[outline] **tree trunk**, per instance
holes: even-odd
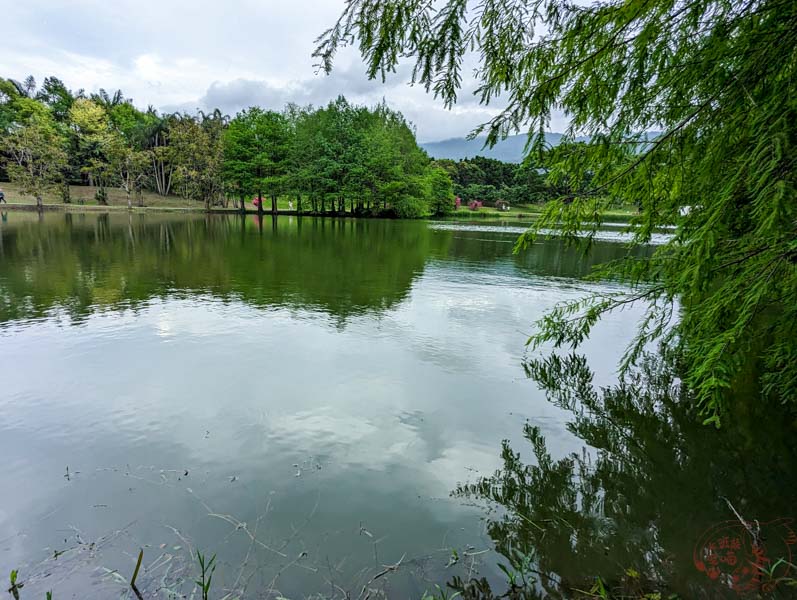
[[[277,198],[276,194],[271,196],[272,206],[272,214],[276,215],[278,211],[277,206]]]
[[[37,193],[36,198],[37,206],[37,210],[41,212],[43,209],[43,200],[41,195]]]
[[[132,200],[131,195],[129,190],[130,189],[126,190],[127,202],[128,210],[132,210]]]
[[[246,209],[244,196],[242,194],[240,197],[240,211],[242,215],[245,215]]]

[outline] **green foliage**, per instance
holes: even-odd
[[[160,115],[151,108],[142,112],[119,90],[111,95],[103,89],[87,98],[82,90],[74,94],[58,78],[48,76],[39,92],[32,77],[22,83],[0,78],[0,139],[16,141],[21,129],[34,123],[44,126],[54,148],[66,153],[55,160],[53,150],[50,162],[54,168],[39,187],[43,189],[59,179],[66,183],[87,183],[98,187],[97,202],[106,203],[108,187],[117,186],[126,192],[130,208],[133,194],[141,200],[144,188],[165,196],[175,191],[210,208],[234,198],[244,211],[248,200],[259,193],[269,198],[275,211],[278,196],[296,198],[299,211],[309,205],[311,212],[395,216],[409,218],[445,213],[450,199],[446,172],[438,172],[417,143],[414,132],[403,116],[382,103],[372,108],[352,105],[342,96],[322,108],[287,106],[281,113],[250,107],[231,119],[217,110],[210,113]],[[0,145],[0,157],[13,166],[15,146]]]
[[[69,118],[69,112],[76,98],[72,93],[64,84],[61,80],[55,77],[46,77],[43,86],[37,94],[36,99],[45,104],[49,109],[56,121],[60,123],[66,123]]]
[[[98,186],[97,199],[100,204],[108,203],[105,188],[116,183],[115,172],[112,162],[115,149],[124,142],[120,139],[120,133],[115,129],[105,108],[97,102],[84,98],[77,98],[72,104],[69,110],[69,120],[75,163],[80,165],[80,172],[88,178],[89,183]]]
[[[215,553],[208,562],[205,555],[198,551],[197,552],[197,557],[200,567],[200,578],[194,582],[200,588],[202,596],[202,600],[208,600],[209,596],[209,592],[212,584],[212,578],[216,568],[215,562],[216,558]]]
[[[10,179],[19,185],[23,193],[35,196],[40,207],[44,194],[54,186],[62,177],[62,172],[66,164],[67,156],[64,150],[65,139],[58,132],[52,119],[47,115],[32,115],[23,125],[15,125],[4,139],[6,157],[5,162]]]
[[[454,193],[462,199],[465,204],[472,200],[479,200],[490,206],[503,199],[513,204],[540,203],[558,197],[558,191],[545,181],[545,167],[536,164],[529,156],[522,164],[506,163],[493,159],[478,156],[471,159],[464,159],[457,161],[446,159],[436,161],[438,166],[446,171],[452,180]],[[545,157],[550,156],[550,151]]]
[[[222,173],[231,191],[243,201],[245,197],[264,193],[274,198],[286,189],[287,162],[290,140],[289,122],[284,115],[273,111],[264,111],[257,107],[253,107],[240,113],[230,122],[223,135],[223,152]]]
[[[171,159],[175,168],[175,178],[183,197],[204,203],[206,209],[221,201],[223,194],[222,165],[223,155],[223,138],[226,119],[218,110],[209,115],[201,114],[196,119],[185,115],[177,118],[171,123],[170,132]]]
[[[647,341],[659,339],[683,349],[686,376],[706,421],[717,423],[728,392],[746,369],[758,369],[763,393],[783,402],[797,398],[797,257],[795,182],[797,155],[797,53],[797,4],[766,0],[739,3],[708,0],[609,1],[587,5],[556,0],[488,0],[471,6],[462,0],[384,2],[364,0],[348,3],[338,23],[321,37],[315,54],[328,71],[339,46],[358,40],[370,76],[382,76],[394,69],[400,56],[415,58],[413,78],[451,105],[456,101],[465,54],[474,49],[479,58],[477,95],[485,105],[502,93],[506,106],[482,128],[490,143],[522,128],[528,130],[530,154],[544,154],[544,131],[555,109],[571,117],[562,148],[550,156],[549,180],[566,202],[550,202],[534,229],[522,238],[520,247],[533,243],[541,232],[556,227],[568,239],[588,246],[605,210],[621,203],[637,205],[640,214],[630,223],[637,244],[646,244],[659,226],[676,225],[675,237],[644,260],[622,260],[601,272],[633,286],[631,293],[563,306],[541,322],[532,343],[571,345],[581,342],[601,315],[635,300],[650,302],[650,312],[624,362],[632,365]],[[581,135],[590,143],[575,144]]]
[[[433,166],[429,171],[427,175],[427,181],[429,188],[429,207],[434,215],[445,215],[451,212],[454,208],[454,196],[453,185],[450,177],[444,169],[438,166]]]
[[[105,187],[99,187],[95,193],[95,199],[99,205],[107,205],[107,201],[108,197],[107,191]]]
[[[445,182],[432,169],[430,160],[417,145],[414,135],[402,116],[383,105],[371,109],[351,105],[345,98],[340,97],[321,109],[289,107],[282,113],[266,112],[254,107],[240,113],[231,121],[225,133],[223,174],[229,191],[243,199],[263,191],[273,198],[278,194],[292,193],[309,198],[311,212],[350,212],[358,214],[385,214],[408,218],[429,214],[432,182],[445,201]]]
[[[12,595],[15,600],[19,600],[19,590],[23,588],[24,584],[18,581],[18,570],[12,570],[9,575],[10,585],[8,592]]]
[[[534,598],[674,598],[699,598],[709,591],[729,590],[717,582],[717,588],[692,562],[703,531],[734,517],[725,499],[732,499],[747,520],[752,514],[790,515],[797,455],[793,442],[793,427],[783,427],[784,419],[794,420],[787,407],[773,414],[772,406],[728,403],[733,415],[719,431],[707,430],[696,417],[694,394],[680,380],[680,354],[666,350],[642,355],[639,364],[612,386],[599,386],[583,355],[555,355],[527,361],[527,371],[555,407],[564,411],[568,432],[580,440],[585,450],[562,455],[556,439],[546,440],[544,429],[528,422],[523,428],[524,442],[502,443],[502,468],[471,483],[460,485],[454,495],[467,501],[484,503],[491,508],[486,529],[503,561],[507,597]],[[762,537],[769,540],[775,572],[769,579],[784,583],[791,565],[775,560],[787,546],[777,541],[790,535],[789,520],[774,520],[762,526]],[[472,598],[502,597],[502,588],[493,594],[485,580],[453,581],[453,588]],[[733,391],[742,400],[749,394],[749,384]],[[517,574],[525,571],[531,575],[524,583]]]

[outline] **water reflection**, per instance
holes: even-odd
[[[620,257],[628,250],[618,244],[597,243],[589,256],[578,255],[555,240],[513,256],[511,231],[438,231],[421,222],[285,219],[257,221],[241,218],[93,213],[31,215],[11,213],[0,231],[0,364],[4,365],[0,406],[0,451],[15,486],[0,504],[0,564],[19,567],[29,582],[24,591],[40,598],[52,587],[57,597],[106,598],[121,594],[113,571],[130,574],[138,547],[147,548],[141,589],[190,593],[196,549],[219,553],[218,590],[242,597],[327,595],[356,597],[373,576],[405,556],[400,571],[378,579],[373,596],[418,597],[457,574],[464,578],[477,571],[495,584],[501,581],[477,510],[447,496],[453,487],[500,466],[496,451],[503,437],[518,445],[520,424],[526,419],[541,427],[553,456],[563,456],[584,444],[564,427],[566,412],[548,403],[521,367],[526,328],[556,302],[617,286],[578,281],[595,263]],[[602,323],[586,348],[602,382],[611,383],[616,362],[641,310],[634,306]],[[466,559],[449,565],[453,549]]]
[[[503,223],[499,225],[435,222],[431,226],[437,230],[480,232],[496,232],[513,233],[518,236],[527,231],[529,224],[509,224]],[[629,226],[616,223],[601,224],[601,229],[594,232],[581,231],[577,235],[586,237],[588,235],[595,241],[623,242],[628,243],[634,240],[633,232],[629,230]],[[650,245],[660,245],[668,242],[673,238],[673,234],[660,232],[652,233],[649,241]],[[558,232],[554,229],[542,229],[539,233],[550,236],[556,236]]]
[[[254,222],[224,217],[146,217],[142,215],[68,214],[48,216],[46,226],[23,221],[5,229],[1,247],[6,259],[2,268],[2,321],[43,315],[52,306],[64,307],[75,319],[88,314],[92,308],[114,307],[124,302],[133,305],[171,293],[209,293],[223,299],[240,298],[254,307],[291,306],[313,307],[345,320],[350,314],[392,307],[406,296],[412,281],[422,269],[432,243],[446,243],[444,238],[429,235],[424,227],[407,227],[387,235],[388,222],[368,223],[368,236],[361,235],[362,222],[347,220],[287,220],[277,228],[260,229]]]
[[[544,598],[596,597],[604,591],[613,597],[666,597],[671,593],[683,598],[794,597],[793,579],[797,574],[792,555],[797,546],[792,519],[795,515],[797,448],[794,444],[794,419],[780,408],[749,401],[756,391],[736,389],[749,400],[732,404],[743,409],[727,416],[720,431],[704,427],[677,375],[675,356],[648,355],[640,368],[619,385],[597,389],[584,357],[574,356],[534,361],[529,365],[529,374],[543,385],[551,402],[571,413],[567,428],[584,442],[585,449],[557,459],[551,454],[541,429],[531,421],[524,427],[525,446],[503,442],[501,470],[470,485],[458,486],[455,496],[486,502],[500,511],[489,520],[488,531],[518,587],[508,586],[509,597]],[[451,584],[467,597],[497,597],[508,584],[495,588],[486,580],[456,578]]]
[[[510,229],[434,229],[423,223],[334,219],[267,219],[269,226],[234,216],[156,215],[105,213],[47,214],[43,217],[17,213],[0,231],[0,322],[40,317],[57,307],[77,321],[98,309],[136,307],[150,300],[173,294],[209,294],[224,300],[239,299],[256,308],[297,307],[325,312],[343,323],[352,315],[389,310],[406,298],[414,282],[431,259],[454,260],[462,271],[503,269],[513,275],[577,278],[587,274],[594,265],[620,256],[625,250],[616,244],[598,243],[588,257],[567,250],[560,241],[552,240],[535,247],[532,251],[513,256],[510,248],[517,235]]]

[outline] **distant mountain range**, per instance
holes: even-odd
[[[512,163],[522,162],[527,136],[524,134],[511,136],[499,142],[492,148],[484,148],[486,138],[482,137],[471,140],[462,137],[432,142],[421,143],[420,146],[424,148],[432,158],[457,160],[482,156]],[[551,147],[559,144],[564,134],[550,132],[545,134],[545,140]],[[655,139],[662,132],[652,131],[647,133],[648,139]],[[575,141],[589,141],[588,137],[578,136]]]
[[[507,162],[516,163],[521,162],[525,145],[527,141],[527,135],[515,135],[502,140],[492,148],[484,148],[485,138],[478,138],[471,140],[464,138],[454,138],[440,141],[423,143],[419,144],[434,158],[446,158],[456,160],[478,156],[483,156]],[[552,145],[558,145],[562,137],[562,133],[545,133],[546,142]]]

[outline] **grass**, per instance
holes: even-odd
[[[473,211],[467,208],[462,208],[444,217],[444,219],[473,221],[480,220],[498,220],[502,221],[519,220],[531,221],[537,218],[543,210],[543,205],[514,205],[510,211],[501,211],[488,207]],[[627,222],[636,214],[636,209],[622,207],[602,212],[604,221]]]
[[[107,207],[99,204],[95,198],[97,187],[72,185],[70,188],[71,204],[64,205],[57,190],[49,191],[44,197],[44,204],[70,208],[76,210],[96,208],[127,209],[127,197],[125,192],[118,188],[107,188]],[[145,208],[150,208],[168,210],[188,210],[205,211],[204,203],[186,199],[177,195],[161,196],[150,191],[143,191],[143,199]],[[36,204],[33,196],[23,194],[16,184],[9,182],[0,182],[0,189],[4,189],[6,201],[11,205],[21,205],[32,206]],[[278,210],[290,210],[289,198],[279,198],[278,203]],[[271,208],[270,198],[264,201],[264,212],[270,212]],[[249,200],[247,204],[247,210],[255,211],[256,207]],[[233,212],[236,210],[231,201],[226,209]],[[134,194],[132,200],[134,208],[139,208]],[[225,210],[217,206],[213,210]]]
[[[490,208],[483,208],[477,211],[472,211],[466,208],[462,208],[445,216],[444,219],[465,220],[499,220],[503,221],[512,220],[533,220],[541,213],[541,207],[520,207],[509,211],[500,211]]]
[[[163,197],[145,190],[143,197],[145,206],[159,208],[181,208],[186,209],[195,208],[202,209],[203,207],[200,203],[188,200],[178,196],[171,196]],[[70,186],[70,193],[72,202],[70,206],[75,207],[96,207],[100,206],[95,198],[96,188],[92,186]],[[35,205],[35,197],[22,193],[16,184],[9,182],[1,182],[0,186],[5,192],[6,201],[11,204]],[[117,188],[108,188],[108,206],[127,208],[127,198],[125,192]],[[44,205],[63,205],[58,191],[51,191],[44,196]],[[133,198],[134,207],[137,201]]]
[[[70,186],[71,204],[64,205],[57,191],[52,191],[45,195],[43,204],[73,210],[100,209],[127,209],[127,197],[124,191],[118,188],[107,188],[107,206],[99,204],[95,198],[96,186]],[[499,211],[495,208],[485,207],[475,212],[463,207],[444,218],[454,220],[498,220],[502,221],[517,220],[534,220],[543,210],[542,205],[531,204],[527,205],[514,205],[510,211]],[[161,196],[149,191],[143,191],[144,208],[169,211],[205,211],[204,203],[186,199],[177,195]],[[29,206],[35,205],[35,198],[22,193],[16,184],[9,182],[0,182],[0,188],[4,189],[6,200],[10,206],[18,205]],[[615,221],[626,222],[637,212],[632,208],[619,208],[604,212],[604,219]],[[278,199],[278,210],[283,211],[291,210],[291,198],[283,197]],[[264,212],[268,213],[271,209],[270,199],[266,198],[264,202]],[[247,203],[247,211],[257,211],[250,199]],[[231,201],[226,211],[237,212]],[[133,197],[133,208],[138,209],[136,198]],[[309,202],[305,202],[304,210],[310,210]],[[226,210],[217,206],[214,210]],[[292,208],[296,210],[295,200]]]
[[[216,568],[215,563],[216,557],[215,553],[208,562],[205,556],[201,552],[197,551],[197,556],[200,567],[201,578],[195,581],[196,585],[201,589],[202,596],[202,600],[209,600],[209,593],[212,582],[213,575]]]

